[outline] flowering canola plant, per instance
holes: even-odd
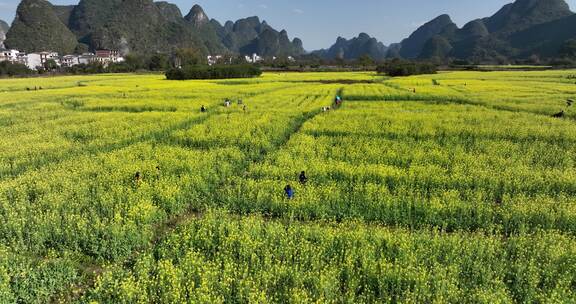
[[[0,303],[78,302],[83,303],[354,303],[575,302],[576,270],[576,112],[565,103],[576,94],[572,71],[509,72],[453,72],[393,79],[370,73],[267,73],[253,80],[167,81],[160,75],[104,75],[0,80]],[[296,194],[289,200],[283,190],[289,184]],[[338,94],[344,103],[336,109],[332,104]],[[303,170],[308,178],[304,185],[297,178]],[[551,116],[564,109],[563,119]]]

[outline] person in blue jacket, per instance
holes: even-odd
[[[287,185],[284,189],[286,195],[288,199],[293,199],[294,197],[294,191],[290,185]]]

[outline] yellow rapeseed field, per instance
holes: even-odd
[[[576,109],[566,103],[576,97],[576,71],[452,72],[392,79],[371,73],[267,73],[256,79],[195,81],[167,81],[163,75],[120,74],[0,80],[0,303],[519,303],[576,303]],[[290,200],[283,189],[289,184],[295,193]],[[337,94],[345,100],[339,108],[333,104]],[[304,184],[297,178],[303,170],[308,178]],[[564,110],[562,119],[551,117]]]

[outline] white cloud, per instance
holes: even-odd
[[[302,9],[296,8],[292,10],[293,13],[298,14],[303,14],[304,12]]]

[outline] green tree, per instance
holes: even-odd
[[[58,69],[59,67],[55,60],[51,59],[47,59],[43,64],[43,66],[44,70],[49,71],[53,71]]]
[[[357,63],[361,66],[365,68],[371,66],[373,66],[375,62],[371,56],[367,54],[366,54],[364,55],[363,55],[357,59]]]
[[[571,40],[567,40],[562,46],[559,52],[561,56],[571,58],[576,58],[576,39],[569,39]]]
[[[12,63],[8,61],[2,61],[4,62],[0,62],[0,76],[16,76],[32,74],[33,72],[32,70],[28,69],[25,65],[17,63]]]
[[[174,58],[175,60],[174,65],[177,67],[184,67],[188,66],[197,65],[204,62],[200,53],[198,50],[190,48],[184,48],[176,50]]]
[[[170,66],[169,57],[165,54],[159,53],[151,56],[148,60],[148,69],[154,71],[158,71],[167,70]]]
[[[136,54],[129,54],[125,56],[125,64],[130,71],[136,71],[140,69],[144,69],[145,67],[145,61],[143,57],[143,56]]]

